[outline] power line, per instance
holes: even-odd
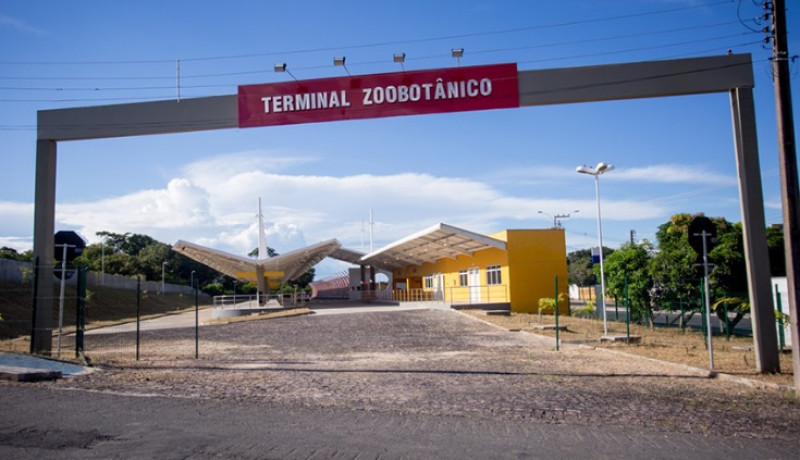
[[[596,37],[576,40],[516,47],[488,49],[471,51],[470,54],[489,54],[502,52],[585,44],[601,41],[608,41],[675,33],[677,32],[702,29],[707,30],[711,28],[734,24],[737,21],[728,21],[694,26],[690,26],[603,37]],[[14,76],[0,76],[0,80],[121,80],[173,80],[175,75],[163,76],[143,76],[66,76],[62,77],[52,76],[32,76],[28,77]],[[264,69],[246,71],[203,74],[182,74],[181,79],[189,79],[234,76],[265,73]],[[408,60],[422,60],[446,57],[445,53],[426,56],[409,57]],[[353,66],[379,64],[385,61],[366,61],[362,62],[352,62],[348,64]],[[299,70],[308,70],[330,67],[326,66],[312,66],[298,67]],[[713,37],[696,41],[706,41],[720,39],[722,37]]]
[[[560,22],[556,23],[488,31],[409,39],[330,47],[325,47],[256,53],[188,58],[181,58],[181,62],[189,62],[225,60],[283,55],[300,54],[327,51],[346,50],[438,41],[515,33],[583,25],[674,13],[702,8],[708,8],[730,3],[730,0],[722,0],[714,3],[695,5],[674,8],[612,16],[601,18]],[[146,59],[144,60],[112,60],[90,61],[0,61],[0,65],[134,65],[168,63],[174,63],[176,59]]]
[[[736,34],[710,38],[703,40],[693,40],[674,43],[609,51],[601,53],[593,53],[545,59],[523,61],[517,62],[521,64],[548,62],[598,56],[651,50],[709,41],[716,41],[741,36],[741,34]],[[173,89],[175,86],[142,86],[120,87],[15,87],[6,86],[0,87],[0,91],[80,91],[84,92],[111,91],[133,91],[164,90]],[[196,89],[230,87],[230,84],[209,84],[205,85],[181,85],[181,89]],[[41,99],[0,99],[0,102],[47,102],[53,100]],[[321,66],[314,66],[312,67],[299,67],[300,71],[323,67]],[[228,73],[224,75],[237,75],[237,73]],[[262,73],[265,71],[255,71],[251,73]],[[493,50],[488,50],[484,52],[493,52]],[[182,76],[181,78],[190,78]]]

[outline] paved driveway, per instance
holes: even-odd
[[[624,456],[639,458],[793,458],[800,446],[800,405],[793,398],[773,390],[756,390],[733,383],[702,378],[681,368],[585,348],[553,349],[548,340],[522,333],[505,331],[452,311],[419,310],[307,316],[202,327],[200,360],[177,358],[174,349],[194,337],[191,328],[151,331],[147,357],[138,362],[110,352],[114,335],[93,336],[98,351],[90,358],[105,365],[103,371],[49,383],[30,385],[3,383],[0,400],[5,409],[0,416],[0,454],[7,456],[103,456],[183,458],[235,457],[248,458],[521,458],[606,458]]]

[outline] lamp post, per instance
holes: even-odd
[[[603,162],[599,162],[596,167],[582,166],[577,167],[576,172],[594,176],[595,181],[597,212],[598,238],[599,242],[599,250],[601,281],[601,298],[600,302],[603,315],[604,331],[604,335],[608,335],[608,330],[606,308],[605,300],[606,298],[603,259],[603,245],[602,236],[601,213],[599,190],[599,176],[614,169],[614,166]]]
[[[546,212],[540,210],[538,213],[543,214],[552,218],[553,220],[553,228],[562,228],[561,223],[559,219],[567,218],[571,218],[571,213],[578,213],[580,210],[575,210],[570,213],[560,214],[556,214],[552,215]]]
[[[194,280],[195,270],[192,270],[190,276],[190,285],[193,290],[194,288]]]

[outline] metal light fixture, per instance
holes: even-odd
[[[603,244],[602,235],[601,214],[599,190],[599,176],[614,169],[614,166],[600,161],[595,168],[583,165],[576,168],[576,172],[594,176],[595,180],[598,230],[600,267],[601,277],[601,292],[600,301],[603,315],[604,331],[604,335],[608,336],[608,329],[606,307],[605,301],[606,297],[603,260]]]
[[[297,79],[289,69],[288,71],[287,65],[285,62],[283,63],[275,64],[274,67],[274,71],[277,73],[287,73],[296,81],[298,80]]]
[[[334,66],[340,66],[344,68],[346,73],[350,76],[350,73],[345,63],[346,59],[345,55],[340,57],[335,57],[333,58],[333,62]]]
[[[453,48],[451,51],[451,55],[452,57],[457,59],[458,65],[460,68],[460,60],[463,56],[464,50],[463,48]]]
[[[404,52],[402,53],[397,53],[393,54],[393,61],[396,63],[400,63],[401,65],[401,69],[402,67],[404,71],[404,63],[406,54]]]

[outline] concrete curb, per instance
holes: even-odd
[[[21,382],[31,382],[55,380],[62,377],[61,371],[50,371],[38,369],[22,367],[0,365],[0,379]]]
[[[21,382],[33,382],[60,379],[58,378],[77,376],[93,372],[97,369],[73,362],[49,357],[16,353],[0,352],[0,379]]]

